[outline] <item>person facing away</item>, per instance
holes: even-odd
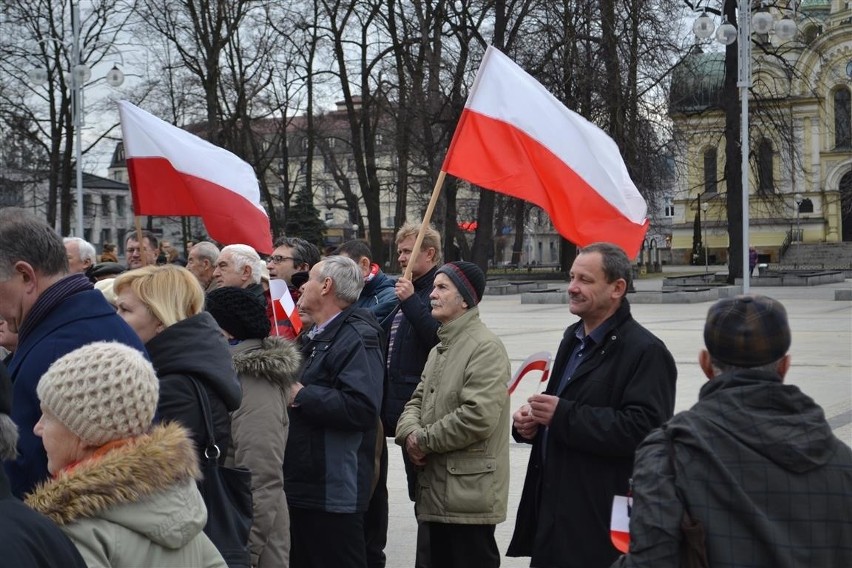
[[[248,290],[225,286],[209,293],[206,300],[206,309],[214,318],[228,341],[242,390],[242,401],[239,408],[231,414],[231,445],[224,464],[228,467],[241,467],[250,470],[252,478],[253,518],[249,541],[252,566],[263,568],[289,567],[290,541],[290,524],[283,479],[283,466],[289,427],[287,400],[291,385],[296,382],[302,358],[295,343],[281,337],[269,336],[270,324],[264,307]]]
[[[298,303],[314,323],[301,346],[304,361],[299,380],[290,390],[289,404],[290,428],[284,463],[285,488],[291,517],[291,567],[365,567],[366,559],[363,520],[372,488],[378,417],[382,401],[383,354],[380,328],[372,315],[351,305],[358,299],[363,283],[359,269],[352,259],[331,255],[313,266]]]
[[[513,536],[506,555],[531,557],[532,567],[601,568],[609,565],[620,555],[610,540],[610,519],[614,495],[627,496],[635,449],[648,433],[671,417],[674,409],[676,370],[672,356],[663,343],[633,319],[625,294],[631,278],[631,264],[624,251],[611,243],[594,243],[580,250],[570,270],[568,288],[569,310],[581,319],[567,328],[554,360],[553,371],[544,393],[531,396],[527,404],[513,414],[513,434],[517,442],[533,443]]]
[[[720,300],[709,309],[704,329],[705,348],[699,353],[699,364],[708,381],[700,390],[698,402],[649,435],[638,449],[633,476],[633,503],[630,521],[630,550],[613,565],[617,568],[634,567],[681,566],[681,551],[684,541],[680,527],[685,511],[704,526],[704,547],[710,567],[852,567],[852,450],[833,434],[822,409],[797,387],[783,382],[791,366],[791,332],[785,308],[780,302],[766,296],[746,295]]]
[[[463,261],[446,263],[437,271],[434,288],[430,296],[433,317],[441,324],[438,332],[440,343],[430,352],[421,381],[400,416],[396,432],[396,443],[403,447],[417,470],[416,513],[420,529],[428,532],[429,555],[420,561],[434,568],[497,567],[501,564],[495,537],[495,526],[506,519],[509,478],[509,398],[506,386],[510,376],[509,358],[503,344],[480,320],[478,306],[485,287],[485,275],[475,264]]]
[[[8,362],[8,369],[13,385],[13,405],[11,415],[19,430],[17,457],[4,463],[14,495],[21,498],[38,482],[48,478],[47,459],[42,441],[32,433],[40,414],[36,388],[40,379],[52,362],[68,352],[91,342],[107,340],[118,341],[144,352],[144,345],[84,274],[69,275],[66,250],[61,239],[47,223],[20,209],[8,208],[0,211],[0,315],[5,321],[9,332],[18,334],[18,342],[12,357]]]
[[[175,422],[153,426],[159,391],[157,377],[151,364],[136,349],[116,343],[97,341],[63,356],[51,365],[37,387],[42,414],[33,431],[44,441],[52,478],[27,495],[26,503],[58,524],[77,547],[89,566],[108,567],[144,566],[177,567],[191,566],[225,568],[224,560],[202,530],[208,515],[195,481],[201,476],[194,447],[186,430]]]

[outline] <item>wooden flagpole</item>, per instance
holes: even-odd
[[[435,184],[427,209],[425,213],[413,248],[410,257],[408,264],[404,272],[403,278],[410,280],[412,272],[412,265],[414,261],[419,254],[425,234],[426,229],[429,224],[446,177],[446,172],[441,170]]]

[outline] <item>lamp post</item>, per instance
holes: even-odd
[[[749,177],[748,173],[749,139],[748,91],[752,82],[751,57],[751,40],[752,24],[756,33],[765,34],[773,32],[778,39],[785,42],[795,38],[797,27],[794,20],[786,17],[776,22],[774,17],[765,9],[762,1],[760,9],[751,16],[751,0],[737,0],[737,27],[726,20],[717,28],[705,9],[693,24],[694,34],[700,39],[708,39],[715,32],[716,41],[727,46],[738,40],[737,62],[738,66],[738,77],[737,86],[740,90],[741,112],[741,162],[742,206],[742,252],[743,274],[743,293],[748,294],[750,277],[748,252],[749,244]],[[724,0],[729,3],[734,0]]]
[[[800,193],[796,193],[794,196],[796,207],[796,262],[793,268],[796,268],[798,263],[799,255],[799,245],[801,240],[800,223],[800,213],[801,205],[803,201],[803,197]]]
[[[708,258],[709,254],[708,250],[707,229],[707,217],[708,203],[704,202],[701,207],[703,214],[703,236],[704,243],[705,269],[705,281],[709,272],[709,263]]]
[[[72,39],[71,44],[65,46],[71,49],[71,68],[68,73],[71,95],[72,124],[75,137],[75,159],[76,187],[75,198],[77,202],[76,211],[76,236],[84,239],[83,208],[82,142],[82,127],[84,123],[84,85],[91,77],[91,70],[89,66],[82,62],[80,39],[80,17],[79,4],[72,1],[71,6]],[[107,84],[114,88],[122,85],[124,81],[124,74],[116,63],[105,77]],[[43,83],[47,81],[49,76],[47,70],[38,68],[30,71],[28,75],[31,81],[35,83]],[[44,41],[62,42],[55,38],[46,38]],[[116,50],[123,66],[124,62],[120,52]],[[111,48],[116,49],[110,45],[107,49]]]

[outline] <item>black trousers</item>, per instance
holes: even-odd
[[[495,525],[472,525],[425,522],[420,525],[419,531],[426,530],[428,534],[430,556],[428,565],[432,568],[498,568],[500,564],[500,555],[495,538]]]
[[[290,507],[291,537],[290,568],[363,568],[367,567],[366,560],[364,533],[364,513],[344,514]]]
[[[386,557],[384,551],[387,541],[389,508],[387,484],[388,468],[388,453],[387,440],[383,435],[382,440],[383,447],[380,460],[378,481],[368,506],[364,519],[364,534],[366,545],[366,559],[368,568],[384,568],[386,564]]]

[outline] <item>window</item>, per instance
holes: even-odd
[[[674,204],[670,201],[668,201],[665,206],[665,216],[668,217],[674,217]]]
[[[714,147],[709,149],[705,150],[703,158],[704,182],[704,193],[717,193],[717,151]]]
[[[835,148],[847,148],[852,147],[852,103],[850,100],[850,91],[845,88],[839,88],[834,95],[835,140]]]
[[[108,195],[103,195],[101,198],[101,206],[103,216],[110,216],[110,199]]]
[[[774,193],[774,154],[771,141],[767,138],[763,138],[759,144],[758,153],[758,188],[759,192],[767,194]]]
[[[126,198],[123,196],[116,196],[115,203],[117,216],[122,217],[126,216]]]
[[[95,210],[93,203],[92,196],[87,194],[83,195],[83,214],[86,216],[94,216]],[[86,240],[91,240],[87,238]]]

